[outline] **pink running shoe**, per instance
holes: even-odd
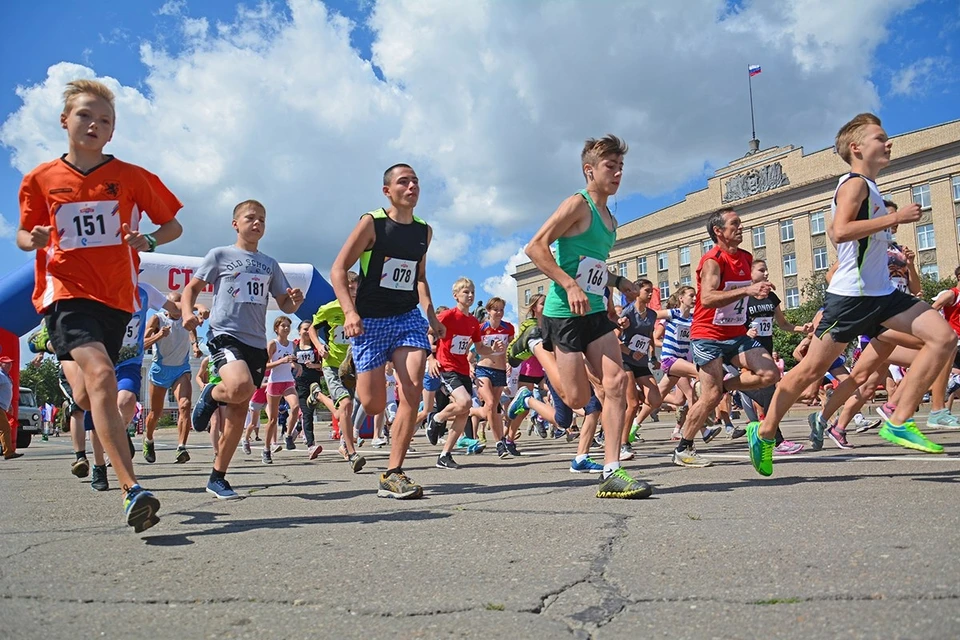
[[[774,455],[780,456],[798,454],[804,449],[804,445],[787,440],[784,440],[781,444],[775,447],[774,451]]]

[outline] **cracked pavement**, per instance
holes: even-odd
[[[191,463],[173,465],[174,433],[160,431],[156,465],[135,462],[140,481],[162,500],[159,526],[138,535],[122,523],[120,491],[111,472],[111,491],[101,495],[68,473],[73,457],[68,437],[33,442],[20,459],[0,463],[0,638],[219,638],[386,637],[659,638],[960,638],[960,513],[960,431],[929,431],[948,453],[935,457],[895,448],[871,433],[851,437],[855,451],[826,450],[778,460],[773,478],[760,478],[748,464],[744,442],[719,440],[701,449],[716,462],[710,469],[682,469],[669,463],[669,415],[645,428],[637,456],[625,468],[655,484],[654,497],[639,502],[594,499],[597,477],[568,473],[574,445],[524,436],[518,444],[527,455],[503,462],[491,453],[457,458],[465,467],[456,472],[433,468],[436,452],[420,434],[405,468],[427,491],[420,502],[377,499],[376,476],[385,466],[387,451],[363,448],[369,465],[354,476],[327,439],[318,461],[309,462],[304,448],[276,454],[272,467],[238,451],[228,477],[245,500],[220,503],[204,492],[212,455],[206,435],[192,434]],[[803,441],[806,423],[799,414],[782,425],[788,438]]]

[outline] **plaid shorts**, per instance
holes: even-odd
[[[430,345],[427,336],[429,325],[417,307],[401,315],[379,318],[363,318],[364,334],[350,339],[356,372],[361,373],[374,370],[385,365],[397,348],[408,347],[430,351]]]

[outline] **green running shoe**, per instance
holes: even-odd
[[[747,425],[747,436],[749,448],[750,459],[753,466],[758,473],[764,476],[771,476],[773,472],[773,453],[776,445],[775,440],[764,439],[759,436],[758,432],[760,424],[759,422],[752,422]]]
[[[907,421],[903,426],[895,426],[886,420],[878,433],[879,436],[892,443],[908,448],[930,453],[942,453],[944,448],[940,445],[931,441],[918,429],[913,421]]]
[[[156,462],[155,445],[153,441],[149,441],[144,438],[142,441],[142,453],[144,458],[146,462],[151,464]]]
[[[508,361],[511,367],[518,367],[523,362],[533,356],[532,350],[529,345],[531,338],[540,337],[540,331],[536,319],[528,319],[520,323],[513,341],[508,345],[507,352]]]
[[[628,434],[628,443],[632,444],[637,441],[638,437],[638,433],[640,428],[640,425],[636,423],[633,423]],[[643,438],[640,438],[640,442],[644,442]]]
[[[529,409],[526,403],[527,399],[533,397],[533,395],[531,391],[525,387],[521,387],[507,409],[507,417],[512,420],[527,413]]]
[[[652,488],[648,483],[632,478],[623,468],[619,468],[605,479],[601,477],[600,485],[597,492],[596,497],[603,498],[636,499],[649,497],[652,493]]]

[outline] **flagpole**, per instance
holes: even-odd
[[[748,84],[750,104],[751,122],[751,126],[752,130],[751,141],[756,139],[755,127],[754,112],[754,108],[752,94],[752,75],[750,72],[749,64],[748,66]]]

